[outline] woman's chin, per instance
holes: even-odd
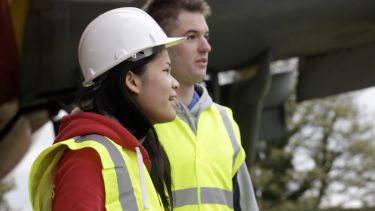
[[[165,123],[173,121],[176,117],[176,113],[174,112],[172,113],[167,116],[164,117],[166,118],[161,119],[158,123],[158,124],[163,123]]]

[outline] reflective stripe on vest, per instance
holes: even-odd
[[[99,143],[103,145],[106,149],[115,167],[114,169],[115,173],[115,179],[113,176],[107,175],[103,177],[105,186],[112,183],[117,180],[117,185],[118,189],[116,190],[107,187],[105,188],[106,198],[106,206],[107,204],[107,199],[110,205],[112,202],[119,201],[121,205],[122,210],[139,210],[136,201],[133,188],[131,181],[127,167],[120,152],[113,143],[106,138],[102,136],[98,135],[88,135],[74,140],[78,143],[86,141],[94,141]],[[113,167],[108,166],[102,161],[103,169],[109,169]]]
[[[228,206],[228,207],[233,209],[233,195],[231,191],[227,191],[219,188],[205,187],[201,187],[200,190],[200,196],[201,204],[220,204]],[[174,191],[173,192],[175,201],[174,202],[174,208],[180,207],[186,205],[190,205],[199,204],[198,200],[197,202],[198,196],[198,188],[187,188],[189,189],[185,189]]]
[[[240,150],[240,146],[236,139],[235,133],[234,133],[232,125],[226,111],[225,112],[225,108],[221,106],[216,104],[219,111],[221,115],[226,128],[228,134],[231,140],[232,145],[234,153],[232,162],[232,166],[236,165],[235,164],[235,161],[238,155]]]

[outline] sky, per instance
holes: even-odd
[[[375,87],[371,87],[360,91],[358,96],[357,97],[357,101],[360,106],[361,111],[365,114],[367,115],[367,114],[371,115],[371,116],[375,114]]]
[[[5,197],[9,204],[14,210],[23,211],[30,211],[32,210],[31,206],[29,202],[28,191],[28,177],[31,165],[34,160],[41,151],[45,148],[51,145],[53,138],[53,128],[52,123],[48,123],[34,133],[32,138],[33,142],[30,149],[21,161],[16,167],[5,179],[10,180],[15,182],[15,188],[11,191],[6,194]],[[375,86],[374,88],[370,88],[359,91],[357,97],[357,101],[365,115],[374,116],[375,118]]]

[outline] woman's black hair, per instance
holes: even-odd
[[[87,88],[79,101],[79,107],[84,111],[88,111],[97,113],[112,117],[118,121],[131,133],[138,139],[146,136],[145,140],[142,144],[148,152],[151,160],[151,170],[150,175],[155,188],[159,195],[163,204],[165,210],[172,210],[173,204],[173,198],[171,188],[171,173],[169,161],[165,151],[160,143],[155,130],[152,124],[141,110],[131,95],[129,90],[125,84],[125,78],[127,73],[130,69],[134,74],[141,75],[144,73],[146,64],[153,60],[157,53],[134,62],[127,60],[114,67],[105,74],[96,79],[94,86]]]

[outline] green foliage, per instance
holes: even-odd
[[[305,209],[315,210],[319,208],[336,206],[339,208],[345,206],[345,201],[352,200],[357,200],[361,202],[363,207],[375,206],[375,156],[374,136],[372,124],[363,120],[357,107],[353,102],[354,97],[350,94],[318,100],[305,102],[298,104],[292,101],[289,102],[288,119],[288,133],[283,137],[276,139],[259,142],[255,164],[250,167],[259,204],[262,210]],[[339,195],[344,199],[342,204],[331,204],[331,195]]]

